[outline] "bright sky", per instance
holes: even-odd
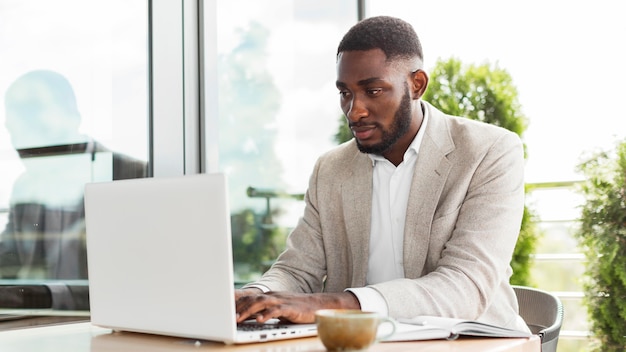
[[[599,147],[604,148],[611,147],[617,138],[626,138],[626,116],[623,107],[626,90],[626,51],[624,45],[626,34],[626,21],[622,20],[626,9],[626,2],[618,0],[550,0],[501,1],[497,0],[449,0],[427,1],[403,0],[370,0],[369,15],[390,15],[402,18],[412,23],[421,39],[426,58],[426,66],[431,68],[436,59],[454,56],[467,63],[496,62],[510,73],[519,92],[519,100],[530,124],[524,139],[529,151],[526,175],[527,182],[561,181],[580,179],[574,170],[581,154]]]

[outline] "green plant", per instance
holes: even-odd
[[[231,219],[233,254],[235,270],[238,280],[245,281],[250,281],[257,278],[268,269],[276,258],[284,248],[284,245],[289,229],[272,224],[265,223],[263,219],[265,215],[254,209],[247,208],[231,214]],[[281,209],[274,209],[272,215],[276,216],[280,214]]]
[[[532,212],[528,206],[525,206],[519,236],[513,254],[511,262],[511,266],[513,270],[513,274],[510,279],[511,284],[526,286],[530,286],[532,282],[531,278],[531,257],[536,249],[536,244],[540,234],[537,224],[536,215]]]
[[[584,280],[585,302],[591,322],[591,328],[599,344],[593,348],[597,351],[623,351],[626,343],[626,274],[626,140],[617,143],[615,150],[596,153],[578,166],[586,178],[580,188],[585,200],[582,207],[580,228],[577,235],[587,260]]]

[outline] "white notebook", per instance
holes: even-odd
[[[452,318],[433,316],[419,316],[409,319],[400,319],[395,334],[385,340],[386,342],[401,341],[415,341],[420,340],[443,339],[453,340],[461,336],[488,337],[530,337],[530,333],[497,326],[476,321]]]
[[[120,330],[219,341],[229,344],[256,342],[316,335],[315,324],[269,324],[276,329],[256,331],[238,329],[235,316],[233,264],[227,180],[224,174],[216,173],[163,178],[148,178],[86,184],[85,189],[85,201],[91,320],[94,325]]]

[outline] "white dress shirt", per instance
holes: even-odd
[[[403,243],[407,204],[416,161],[420,146],[428,119],[428,115],[426,110],[420,129],[404,155],[403,160],[397,167],[382,156],[370,154],[373,164],[373,184],[371,225],[367,279],[367,284],[374,284],[404,277],[403,254]],[[379,312],[384,315],[388,315],[387,305],[383,297],[374,289],[367,287],[346,289],[356,295],[362,310]]]

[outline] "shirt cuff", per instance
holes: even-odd
[[[264,293],[270,292],[271,290],[267,287],[263,285],[259,284],[248,284],[243,287],[244,289],[247,288],[255,288],[259,289]]]
[[[358,288],[349,288],[345,290],[350,292],[355,295],[360,304],[362,311],[376,312],[384,316],[388,316],[388,309],[387,304],[385,300],[381,294],[373,288],[365,287]]]

